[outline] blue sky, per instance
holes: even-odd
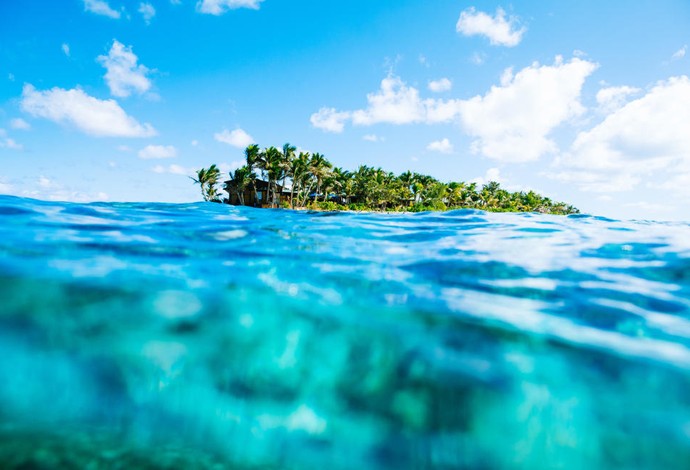
[[[687,0],[474,2],[442,0],[351,0],[344,2],[265,0],[27,0],[0,3],[0,193],[54,200],[93,201],[197,201],[201,196],[186,175],[215,162],[227,172],[242,162],[244,146],[254,141],[262,147],[290,142],[300,149],[324,153],[334,164],[351,170],[364,163],[397,172],[409,169],[441,179],[484,182],[496,179],[509,190],[533,189],[594,214],[619,218],[690,219],[690,54],[690,4]]]

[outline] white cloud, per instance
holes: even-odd
[[[441,79],[428,82],[428,89],[433,92],[443,92],[451,90],[452,86],[452,82],[447,78],[441,78]]]
[[[218,163],[218,167],[222,174],[227,174],[245,165],[246,161],[244,159],[240,160],[231,161],[230,163],[224,162]]]
[[[583,113],[584,109],[579,100],[584,80],[598,67],[594,63],[575,58],[565,64],[559,56],[552,66],[535,63],[513,75],[510,69],[506,70],[501,79],[501,86],[494,86],[483,96],[477,96],[459,104],[462,127],[470,135],[476,138],[472,145],[473,151],[496,160],[508,162],[534,161],[544,154],[556,150],[556,144],[547,137],[553,129],[567,120]]]
[[[602,122],[591,129],[580,133],[576,138],[568,152],[556,161],[557,173],[549,175],[553,178],[578,184],[582,190],[605,192],[627,191],[635,188],[644,180],[649,186],[679,192],[687,191],[686,183],[690,180],[690,123],[687,119],[687,111],[690,107],[690,80],[686,75],[659,82],[642,97],[628,103],[605,118]]]
[[[608,87],[600,89],[597,93],[596,100],[599,105],[601,111],[607,114],[611,113],[623,107],[628,100],[629,96],[639,93],[641,89],[628,86],[619,86],[617,87]]]
[[[150,169],[155,173],[162,174],[170,174],[188,176],[196,176],[196,168],[186,167],[176,164],[169,165],[157,165]],[[226,175],[238,168],[245,165],[245,160],[237,160],[229,163],[223,162],[217,165],[222,175]]]
[[[107,56],[99,56],[97,59],[107,70],[105,77],[106,82],[110,89],[112,95],[119,97],[128,97],[134,92],[141,94],[145,93],[150,89],[152,84],[146,76],[149,71],[144,65],[137,65],[138,58],[132,51],[132,47],[127,47],[115,39]]]
[[[207,14],[216,15],[221,15],[230,10],[245,8],[259,10],[261,2],[265,0],[199,0],[196,5],[197,11]]]
[[[519,44],[526,29],[523,27],[518,30],[519,20],[516,16],[512,16],[506,19],[506,14],[504,10],[500,8],[497,9],[495,16],[482,12],[477,12],[472,6],[462,12],[456,25],[456,31],[466,36],[481,35],[487,37],[492,45],[499,45],[509,47],[513,47]]]
[[[13,139],[8,137],[6,131],[0,128],[0,148],[6,148],[14,150],[22,150],[23,146],[17,143]]]
[[[53,201],[83,202],[106,201],[110,198],[106,193],[102,192],[93,193],[80,191],[64,185],[59,182],[42,175],[35,180],[29,180],[22,182],[21,187],[26,189],[22,189],[19,195],[25,197]]]
[[[379,136],[374,134],[368,134],[363,136],[363,140],[371,142],[381,142],[385,140],[385,138]]]
[[[70,57],[70,47],[67,43],[63,43],[61,46],[61,48],[64,54],[68,57]]]
[[[474,152],[499,161],[523,162],[536,160],[545,153],[556,151],[556,145],[549,137],[550,132],[567,120],[583,113],[584,109],[580,102],[581,90],[585,80],[598,66],[594,63],[575,58],[566,63],[558,56],[553,65],[542,65],[535,63],[515,73],[510,68],[503,72],[500,86],[494,86],[483,96],[477,96],[467,100],[422,98],[418,90],[402,81],[399,77],[390,75],[382,80],[380,90],[367,95],[368,108],[352,111],[338,111],[333,108],[324,108],[311,116],[311,125],[333,132],[342,132],[346,122],[351,121],[355,125],[367,126],[382,123],[401,125],[415,123],[436,124],[457,121],[467,134],[475,138],[471,148]]]
[[[111,17],[109,18],[119,19],[121,15],[118,11],[112,9],[106,0],[84,0],[85,11],[91,12],[96,14]]]
[[[9,183],[2,180],[0,180],[0,194],[11,194],[13,193],[15,189],[13,185]]]
[[[214,134],[214,138],[218,141],[239,148],[243,149],[252,144],[255,143],[254,139],[246,132],[242,129],[238,128],[232,131],[224,130],[222,132]]]
[[[491,168],[487,170],[485,177],[487,181],[491,181],[500,182],[502,181],[502,178],[500,174],[500,170],[497,168]]]
[[[195,147],[198,146],[199,143],[198,140],[192,140],[191,143],[191,145]]]
[[[0,140],[0,147],[5,147],[9,149],[16,150],[23,150],[23,145],[17,143],[14,139],[10,138],[5,138],[2,140]]]
[[[138,11],[142,16],[146,24],[150,24],[152,18],[156,15],[156,11],[153,5],[150,3],[141,2]]]
[[[678,60],[684,58],[687,52],[688,45],[685,45],[677,51],[672,55],[672,60]]]
[[[453,146],[450,142],[448,138],[445,138],[439,141],[434,141],[427,145],[427,150],[434,151],[442,153],[453,153]]]
[[[197,173],[194,168],[190,168],[184,167],[176,164],[172,164],[167,166],[159,165],[152,168],[152,171],[156,173],[163,174],[167,173],[171,174],[189,176],[193,176]]]
[[[322,130],[335,133],[340,133],[343,131],[345,122],[350,118],[350,112],[339,112],[334,108],[329,108],[323,107],[318,112],[311,115],[310,121],[313,126]]]
[[[479,186],[482,186],[488,183],[493,181],[495,182],[502,183],[503,179],[500,173],[500,168],[489,168],[486,172],[484,176],[475,178],[470,182],[475,183]]]
[[[350,113],[336,113],[332,109],[332,113],[343,116],[343,120],[350,116],[354,125],[371,125],[379,123],[406,124],[423,122],[428,124],[452,121],[458,114],[458,101],[452,100],[446,101],[431,99],[421,99],[419,92],[416,88],[409,86],[398,77],[390,75],[382,80],[380,90],[376,93],[367,94],[368,108]]]
[[[177,151],[174,146],[152,145],[148,145],[138,152],[139,158],[146,159],[159,159],[172,158],[177,156]]]
[[[15,118],[10,121],[10,124],[11,128],[21,130],[28,130],[31,128],[30,124],[23,119],[19,118]]]
[[[102,137],[148,137],[156,134],[155,129],[148,123],[142,125],[133,118],[127,115],[115,100],[100,100],[90,96],[79,88],[67,90],[56,87],[50,90],[38,91],[28,83],[23,89],[21,104],[22,110],[35,117],[41,117],[56,122],[71,124],[87,134]]]
[[[470,62],[474,64],[475,65],[481,65],[485,63],[487,57],[485,53],[475,52],[470,58]]]
[[[366,110],[357,110],[352,113],[353,124],[361,125],[369,125],[383,122],[395,124],[406,124],[424,120],[425,110],[420,98],[418,90],[412,87],[408,87],[399,77],[389,76],[382,80],[380,91],[376,93],[371,93],[366,96],[369,106]],[[342,115],[347,117],[347,113],[333,113]]]

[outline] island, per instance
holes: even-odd
[[[221,178],[221,170],[214,164],[196,171],[195,183],[200,185],[202,197],[207,201],[254,207],[322,210],[387,211],[404,211],[409,212],[475,209],[496,212],[534,212],[563,215],[580,213],[578,209],[569,204],[554,201],[533,191],[510,192],[501,188],[499,182],[491,181],[479,187],[477,183],[455,182],[444,183],[433,177],[408,171],[397,175],[379,168],[361,165],[353,172],[334,167],[322,153],[298,152],[296,146],[286,143],[281,149],[273,146],[262,149],[256,144],[248,145],[244,151],[246,164],[232,171],[222,188],[229,195],[223,198],[218,188]]]

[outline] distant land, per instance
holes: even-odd
[[[477,209],[496,212],[535,212],[564,215],[579,213],[578,209],[567,203],[556,202],[533,191],[523,192],[510,192],[501,188],[498,182],[492,181],[479,187],[476,183],[456,182],[444,183],[430,176],[407,171],[399,175],[377,168],[361,165],[353,172],[332,165],[322,153],[298,152],[296,147],[286,142],[282,149],[272,146],[262,150],[255,143],[245,148],[246,163],[232,172],[222,186],[228,197],[223,197],[218,188],[221,178],[221,170],[214,164],[196,171],[195,183],[200,185],[202,197],[206,201],[256,207],[328,210],[394,211],[441,211],[459,209]]]

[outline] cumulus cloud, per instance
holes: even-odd
[[[221,15],[230,10],[245,8],[258,10],[261,3],[265,0],[199,0],[196,6],[198,12],[214,15]]]
[[[159,159],[172,158],[177,156],[177,151],[174,146],[152,145],[148,145],[138,152],[139,158],[146,159]]]
[[[150,3],[141,2],[139,6],[138,11],[142,16],[146,24],[150,24],[152,18],[156,15],[156,11],[153,5]]]
[[[484,176],[477,177],[471,180],[472,183],[476,183],[478,186],[482,186],[490,182],[494,182],[503,183],[504,180],[500,173],[500,168],[489,168],[486,172]]]
[[[112,9],[106,0],[84,0],[85,11],[105,16],[116,19],[119,19],[121,15],[118,11]]]
[[[133,118],[127,115],[115,100],[100,100],[90,96],[79,88],[67,90],[56,87],[50,90],[38,91],[32,85],[28,84],[24,86],[20,105],[23,111],[35,117],[41,117],[59,123],[67,123],[90,135],[101,137],[148,137],[156,134],[155,129],[148,123],[142,125]]]
[[[398,77],[390,75],[382,80],[380,90],[375,93],[367,94],[368,108],[348,113],[338,113],[345,118],[350,117],[354,125],[371,125],[379,123],[401,124],[420,123],[436,123],[452,121],[458,114],[458,101],[452,100],[446,101],[431,99],[422,99],[419,92],[416,88],[409,86]]]
[[[255,143],[254,139],[246,132],[242,129],[238,128],[232,131],[224,130],[221,132],[214,134],[214,138],[218,141],[239,148],[243,149],[252,144]]]
[[[448,138],[443,139],[438,141],[434,141],[428,144],[426,148],[428,150],[443,153],[453,153],[453,146],[450,142]]]
[[[487,37],[492,45],[497,45],[509,47],[513,47],[519,44],[526,30],[524,27],[518,29],[519,25],[519,19],[515,16],[506,17],[506,13],[503,9],[498,8],[494,16],[481,11],[477,11],[472,6],[461,13],[456,26],[456,31],[466,36],[470,36],[479,35]]]
[[[30,124],[23,119],[19,118],[15,118],[10,121],[10,124],[11,128],[21,130],[28,130],[31,128]]]
[[[347,122],[361,126],[385,123],[397,125],[419,123],[432,124],[458,122],[465,133],[475,138],[471,147],[474,152],[499,161],[514,162],[533,161],[545,154],[556,150],[556,145],[548,136],[553,130],[567,120],[583,113],[584,109],[580,102],[581,90],[585,80],[598,66],[594,63],[575,58],[567,62],[558,56],[553,65],[542,65],[535,63],[515,73],[510,68],[504,72],[499,86],[493,86],[484,96],[476,96],[468,100],[421,98],[419,90],[407,84],[398,77],[390,75],[382,80],[379,91],[367,95],[368,106],[364,109],[349,111],[338,111],[333,108],[323,108],[310,117],[313,126],[332,132],[341,132]]]
[[[371,142],[381,142],[385,140],[385,138],[379,136],[374,134],[368,134],[363,136],[363,140]]]
[[[686,75],[659,82],[643,96],[630,102],[610,114],[600,123],[589,130],[578,134],[569,151],[556,161],[557,172],[550,175],[556,179],[576,183],[584,190],[603,192],[613,192],[631,190],[644,180],[663,189],[682,189],[682,183],[690,178],[690,123],[687,119],[687,111],[690,107],[690,80]]]
[[[583,113],[584,109],[580,102],[581,90],[585,80],[597,67],[594,63],[575,58],[565,63],[559,56],[553,65],[542,65],[535,63],[513,75],[512,70],[506,70],[501,80],[501,86],[494,86],[483,96],[476,96],[459,104],[461,124],[466,133],[476,138],[471,147],[474,152],[499,161],[510,162],[534,161],[543,155],[557,149],[555,143],[548,137],[551,131],[567,120]]]
[[[428,82],[428,89],[433,92],[443,92],[451,90],[452,86],[452,82],[447,78],[441,78],[441,79]]]
[[[617,87],[608,87],[600,89],[597,93],[596,100],[601,111],[607,114],[611,113],[623,107],[628,100],[630,96],[638,93],[642,90],[638,88],[627,86],[619,86]]]
[[[119,97],[128,97],[134,92],[142,94],[148,91],[152,86],[151,81],[145,76],[150,72],[145,66],[137,64],[138,58],[132,51],[131,46],[127,47],[115,39],[107,56],[103,55],[96,58],[107,70],[105,77],[106,82],[110,89],[112,95]]]
[[[63,43],[61,46],[61,48],[64,54],[68,57],[70,57],[70,47],[67,43]]]
[[[317,112],[311,115],[310,121],[313,126],[328,132],[339,133],[343,131],[345,123],[350,117],[350,112],[339,112],[334,108],[323,107]]]

